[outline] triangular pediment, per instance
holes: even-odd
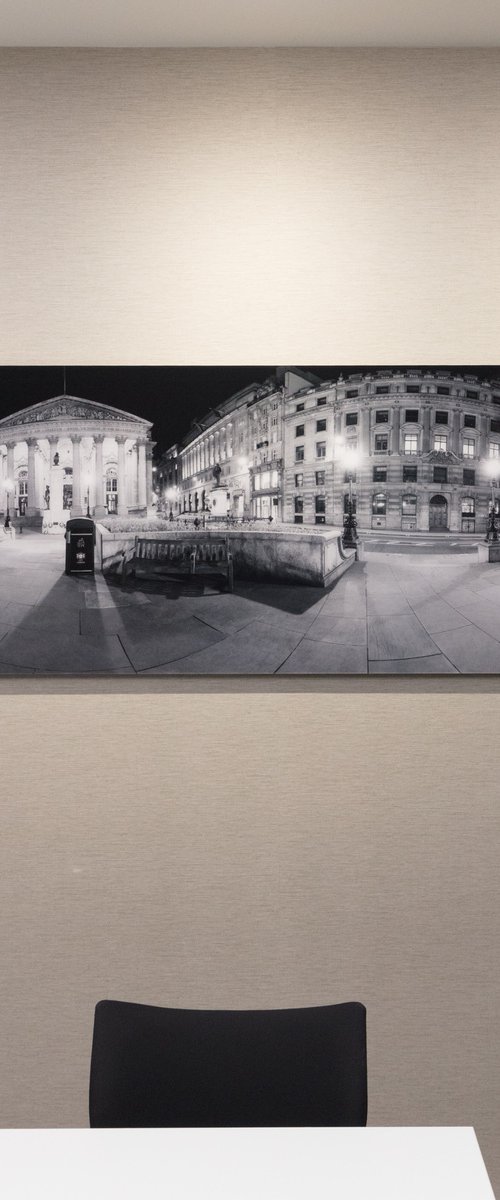
[[[150,428],[151,423],[135,415],[111,406],[82,398],[63,394],[27,407],[11,415],[0,420],[0,428],[28,425],[34,425],[54,421],[68,420],[97,421],[121,422]]]

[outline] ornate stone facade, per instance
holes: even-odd
[[[152,499],[152,459],[151,422],[110,406],[72,396],[63,395],[28,407],[0,420],[0,511],[5,515],[8,506],[12,517],[22,517],[29,523],[43,526],[45,531],[59,531],[69,517],[88,513],[98,519],[109,513],[143,515]]]
[[[358,374],[310,387],[285,400],[285,461],[284,498],[285,520],[293,522],[342,525],[348,502],[349,474],[359,527],[411,532],[450,531],[458,533],[484,532],[493,495],[497,509],[500,480],[500,381],[484,382],[474,376],[422,368],[411,370],[383,369],[372,374]]]

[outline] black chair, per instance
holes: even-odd
[[[367,1122],[366,1008],[358,1002],[298,1009],[241,1011],[172,1009],[104,1000],[96,1005],[92,1051],[90,1089],[90,1127],[364,1126]]]

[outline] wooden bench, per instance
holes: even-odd
[[[121,567],[121,584],[125,584],[128,575],[145,577],[157,575],[176,578],[198,579],[203,577],[222,581],[225,590],[233,592],[233,563],[227,537],[199,532],[184,536],[136,537],[133,550],[124,552]]]

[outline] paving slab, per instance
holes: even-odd
[[[386,660],[424,657],[436,653],[436,645],[415,615],[410,612],[403,615],[392,615],[390,620],[379,618],[372,619],[369,611],[368,634],[369,660],[379,659]]]
[[[445,601],[436,597],[414,607],[414,612],[418,619],[430,634],[462,626],[468,623],[467,618],[456,609]]]
[[[120,635],[120,641],[131,664],[138,673],[154,668],[166,666],[170,663],[195,654],[214,643],[224,641],[224,635],[194,617],[190,616],[182,619],[177,618],[162,627],[142,628],[138,631],[129,629]]]
[[[429,675],[458,673],[458,671],[443,654],[437,653],[429,656],[412,659],[372,660],[368,669],[370,674],[398,675]]]
[[[118,637],[83,638],[56,631],[45,633],[43,637],[26,633],[21,627],[0,640],[0,662],[7,666],[32,669],[51,674],[109,673],[122,672],[129,673],[130,663]]]
[[[307,635],[309,639],[353,646],[367,646],[367,626],[366,619],[346,616],[342,617],[320,614],[308,630]]]
[[[196,653],[177,660],[165,668],[161,667],[161,673],[191,675],[223,675],[234,674],[255,675],[275,673],[290,654],[301,637],[301,633],[283,632],[275,626],[256,621],[243,629]],[[156,670],[149,670],[148,674],[159,672]]]
[[[439,647],[453,664],[459,672],[477,674],[495,674],[500,673],[500,643],[482,630],[473,625],[469,625],[456,629],[433,634],[434,640]]]
[[[367,657],[366,648],[317,641],[304,637],[283,665],[279,668],[278,673],[287,675],[308,674],[320,675],[329,674],[365,674],[367,670]]]

